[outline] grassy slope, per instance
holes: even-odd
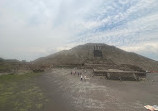
[[[42,109],[47,100],[45,97],[45,96],[40,88],[41,87],[38,87],[35,81],[35,78],[40,75],[39,74],[31,73],[30,74],[20,75],[4,75],[0,76],[0,111],[40,111],[40,110],[42,111]]]

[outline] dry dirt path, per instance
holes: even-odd
[[[90,77],[90,80],[84,81],[80,81],[80,77],[76,75],[71,75],[70,73],[72,69],[53,69],[52,71],[44,74],[37,80],[39,80],[39,84],[43,90],[44,90],[46,95],[49,100],[48,104],[45,106],[44,110],[47,111],[146,111],[143,106],[147,104],[154,105],[154,104],[158,104],[158,74],[154,74],[149,76],[146,81],[139,81],[141,82],[133,81],[122,81],[107,80],[103,78],[97,77]],[[86,74],[88,77],[91,73],[91,71],[87,71]]]

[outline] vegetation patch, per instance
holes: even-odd
[[[46,98],[44,94],[40,88],[36,83],[36,77],[40,76],[40,74],[38,73],[28,73],[30,74],[18,75],[15,74],[11,75],[4,75],[0,76],[0,111],[39,111],[43,109],[45,104],[48,100]]]

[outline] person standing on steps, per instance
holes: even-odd
[[[78,72],[78,77],[80,74],[80,72]]]
[[[84,81],[86,81],[86,76],[84,76]]]
[[[71,76],[73,72],[74,71],[71,71]]]
[[[80,80],[82,81],[83,77],[81,74]]]

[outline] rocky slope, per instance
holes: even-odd
[[[34,61],[33,62],[33,63],[37,64],[41,64],[60,65],[76,65],[95,64],[104,64],[108,65],[112,64],[114,65],[127,64],[137,66],[143,68],[144,70],[157,71],[158,69],[158,62],[140,55],[131,52],[127,52],[118,48],[114,46],[110,46],[105,44],[95,43],[88,43],[86,44],[77,46],[69,50],[64,50],[48,56],[40,58]],[[102,57],[100,57],[94,56],[94,49],[96,50],[100,49],[102,53]]]

